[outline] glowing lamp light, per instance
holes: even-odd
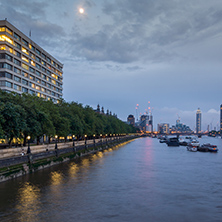
[[[56,140],[58,137],[58,135],[55,135]]]
[[[27,136],[27,138],[29,141],[31,137],[29,136]]]

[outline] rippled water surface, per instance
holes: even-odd
[[[82,159],[77,162],[71,162],[63,163],[54,167],[37,172],[33,174],[0,184],[0,221],[91,221],[99,222],[120,221],[161,221],[165,222],[196,221],[207,222],[222,221],[222,140],[218,138],[211,138],[206,137],[199,139],[200,143],[209,142],[218,145],[219,153],[188,152],[185,147],[168,147],[160,142],[155,138],[144,138],[138,139],[124,146],[95,154]]]

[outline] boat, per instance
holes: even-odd
[[[193,139],[189,144],[188,142],[187,149],[189,151],[195,152],[198,151],[199,146],[200,148],[200,143],[195,139]]]
[[[172,137],[174,138],[169,138],[166,143],[168,146],[179,146],[179,141],[177,137]]]
[[[209,143],[206,143],[202,145],[201,148],[202,149],[208,149],[209,152],[217,152],[218,150],[217,146],[215,145],[213,145]]]
[[[196,146],[188,145],[187,148],[188,151],[197,152],[197,147]]]
[[[167,138],[163,137],[165,138],[162,138],[158,141],[161,143],[166,143],[167,142]]]

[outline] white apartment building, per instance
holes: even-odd
[[[11,92],[16,92],[20,94],[25,93],[30,93],[47,100],[51,100],[56,103],[62,98],[63,82],[63,64],[61,63],[39,46],[10,23],[6,20],[0,20],[0,89],[4,91]]]

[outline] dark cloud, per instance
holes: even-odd
[[[192,49],[192,45],[196,42],[202,41],[216,35],[222,31],[222,27],[220,24],[222,13],[222,3],[219,8],[218,5],[208,7],[208,4],[203,4],[199,1],[194,2],[190,0],[185,2],[174,0],[167,1],[163,0],[155,1],[137,0],[139,1],[129,0],[119,0],[117,1],[106,1],[103,8],[103,13],[114,21],[112,25],[103,25],[99,31],[83,34],[80,32],[74,33],[72,40],[70,42],[74,47],[73,55],[77,52],[79,56],[82,56],[89,60],[96,61],[112,61],[122,63],[127,63],[140,60],[154,62],[169,61],[180,57],[184,58],[183,53],[176,48],[186,45]]]

